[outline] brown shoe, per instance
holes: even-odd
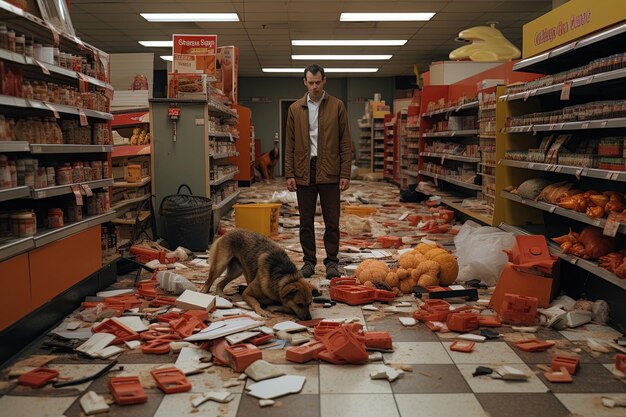
[[[315,272],[315,266],[310,263],[305,263],[301,269],[300,270],[300,271],[305,278],[308,278],[312,276]]]
[[[337,264],[333,263],[331,263],[326,266],[326,278],[329,279],[342,276],[343,275],[343,271],[339,269]]]

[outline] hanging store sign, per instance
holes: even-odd
[[[217,35],[187,35],[173,34],[173,63],[172,68],[173,72],[191,74],[205,74],[210,79],[215,80],[216,74],[217,40]]]

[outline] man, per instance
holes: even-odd
[[[273,149],[261,155],[260,159],[257,163],[257,167],[259,170],[264,180],[268,181],[274,178],[273,173],[274,168],[277,163],[279,158],[279,153],[278,142],[279,141],[275,140]]]
[[[336,277],[342,275],[338,268],[340,199],[340,193],[348,189],[350,184],[351,164],[351,141],[347,111],[343,102],[323,91],[326,80],[324,70],[320,65],[311,64],[304,71],[304,84],[309,92],[289,107],[286,130],[285,173],[288,191],[296,191],[300,215],[300,241],[304,255],[304,264],[301,270],[304,277],[309,277],[314,274],[317,260],[316,255],[314,220],[317,199],[319,195],[325,227],[324,244],[327,256],[324,260],[327,278]]]

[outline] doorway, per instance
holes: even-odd
[[[288,114],[288,110],[291,105],[299,99],[279,99],[279,124],[280,128],[279,135],[280,165],[279,174],[281,177],[284,176],[284,165],[285,161],[284,157],[284,153],[286,137],[286,125]]]

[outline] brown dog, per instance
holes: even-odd
[[[301,320],[311,320],[311,315],[309,310],[312,299],[313,288],[304,278],[283,249],[272,240],[256,232],[242,229],[236,229],[229,232],[214,242],[210,251],[210,266],[208,278],[200,292],[207,293],[217,278],[226,270],[226,275],[217,285],[217,294],[223,296],[224,289],[228,283],[243,274],[248,284],[241,297],[261,316],[270,317],[270,313],[264,310],[261,306],[276,304],[282,305],[282,311],[293,313]]]

